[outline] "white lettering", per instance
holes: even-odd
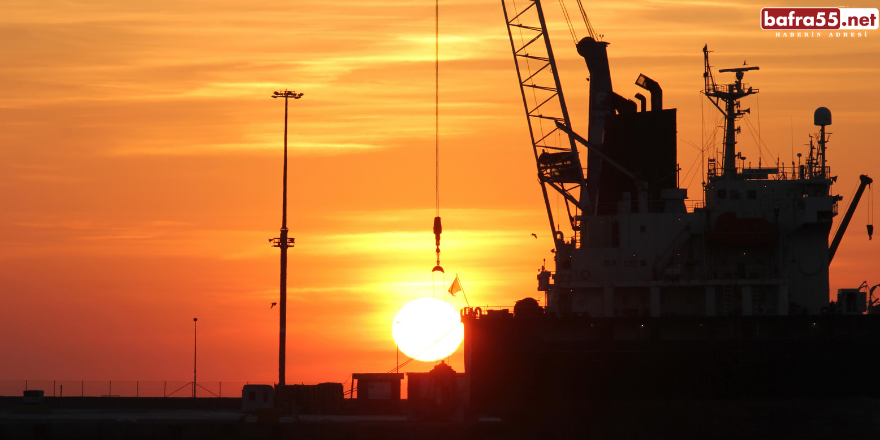
[[[805,27],[806,26],[813,27],[815,23],[814,17],[810,16],[809,17],[805,17],[803,21]]]
[[[774,25],[774,18],[769,16],[769,11],[764,10],[764,18],[763,22],[765,27]]]

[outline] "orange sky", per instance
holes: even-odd
[[[290,106],[290,229],[297,246],[290,251],[288,382],[343,381],[351,372],[383,372],[393,368],[395,349],[390,330],[392,317],[404,303],[432,292],[434,175],[433,1],[262,2],[259,7],[231,1],[178,1],[2,2],[0,11],[0,244],[0,379],[186,380],[191,371],[192,317],[199,317],[199,377],[208,380],[267,382],[277,380],[277,308],[278,251],[267,244],[280,227],[282,103],[268,96],[286,87],[306,94]],[[665,106],[678,108],[679,162],[691,199],[700,199],[700,178],[691,171],[701,140],[702,45],[708,42],[716,68],[759,65],[746,79],[762,93],[746,102],[755,125],[759,98],[762,136],[774,156],[789,161],[813,133],[812,111],[827,105],[835,115],[828,155],[844,211],[861,173],[879,177],[880,32],[869,30],[867,38],[783,39],[759,28],[759,8],[786,3],[734,5],[708,1],[633,1],[584,4],[595,28],[608,42],[615,91],[629,97],[640,90],[633,83],[640,72],[662,84]],[[441,203],[446,283],[459,272],[471,303],[505,305],[536,293],[535,274],[552,249],[500,2],[441,1]],[[879,247],[865,238],[866,202],[864,198],[831,268],[831,290],[877,282]],[[575,130],[586,134],[587,69],[572,44],[556,1],[544,5]],[[759,157],[744,123],[740,146],[744,156]],[[404,371],[426,371],[432,364],[415,362]],[[823,2],[798,1],[795,6],[833,6]],[[452,357],[453,368],[463,369],[460,352]],[[705,101],[705,121],[715,115]]]

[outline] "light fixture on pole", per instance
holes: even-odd
[[[195,398],[196,396],[197,377],[196,373],[197,369],[196,370],[197,350],[197,318],[193,318],[194,324],[194,376],[192,388],[192,397]]]
[[[287,132],[288,106],[288,99],[300,99],[304,94],[285,90],[281,92],[275,91],[271,98],[285,98],[284,133],[284,152],[283,185],[282,223],[280,231],[280,237],[269,239],[273,246],[281,248],[280,265],[280,299],[279,306],[280,319],[279,342],[279,385],[285,385],[286,327],[287,298],[286,291],[287,263],[287,248],[294,246],[294,238],[288,238],[288,231],[286,223],[287,213]]]

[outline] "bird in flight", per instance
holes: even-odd
[[[274,308],[274,306],[278,305],[276,304],[278,303],[275,302],[271,303],[270,309]]]
[[[532,233],[531,235],[537,239],[538,238],[536,234],[537,233]]]

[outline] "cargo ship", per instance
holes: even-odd
[[[831,111],[821,106],[814,111],[814,124],[819,128],[800,164],[769,163],[752,167],[737,149],[738,120],[750,112],[742,100],[760,91],[745,82],[745,76],[760,67],[747,65],[713,71],[708,47],[703,46],[703,95],[724,118],[720,155],[707,158],[702,196],[693,202],[678,184],[676,108],[664,108],[661,84],[642,74],[635,81],[646,92],[629,99],[614,91],[607,53],[609,43],[592,33],[575,45],[589,72],[589,125],[584,136],[573,130],[539,0],[518,3],[503,3],[542,193],[554,241],[553,270],[542,267],[537,277],[537,290],[543,294],[543,305],[528,297],[517,302],[513,310],[462,309],[465,331],[464,354],[470,406],[477,412],[591,398],[767,398],[880,396],[880,388],[870,377],[880,358],[880,317],[866,311],[875,302],[867,286],[839,291],[836,301],[829,301],[829,266],[863,192],[872,180],[865,174],[833,237],[831,231],[842,197],[832,194],[834,176],[826,158]],[[554,218],[549,195],[556,192],[566,200],[563,218]]]

